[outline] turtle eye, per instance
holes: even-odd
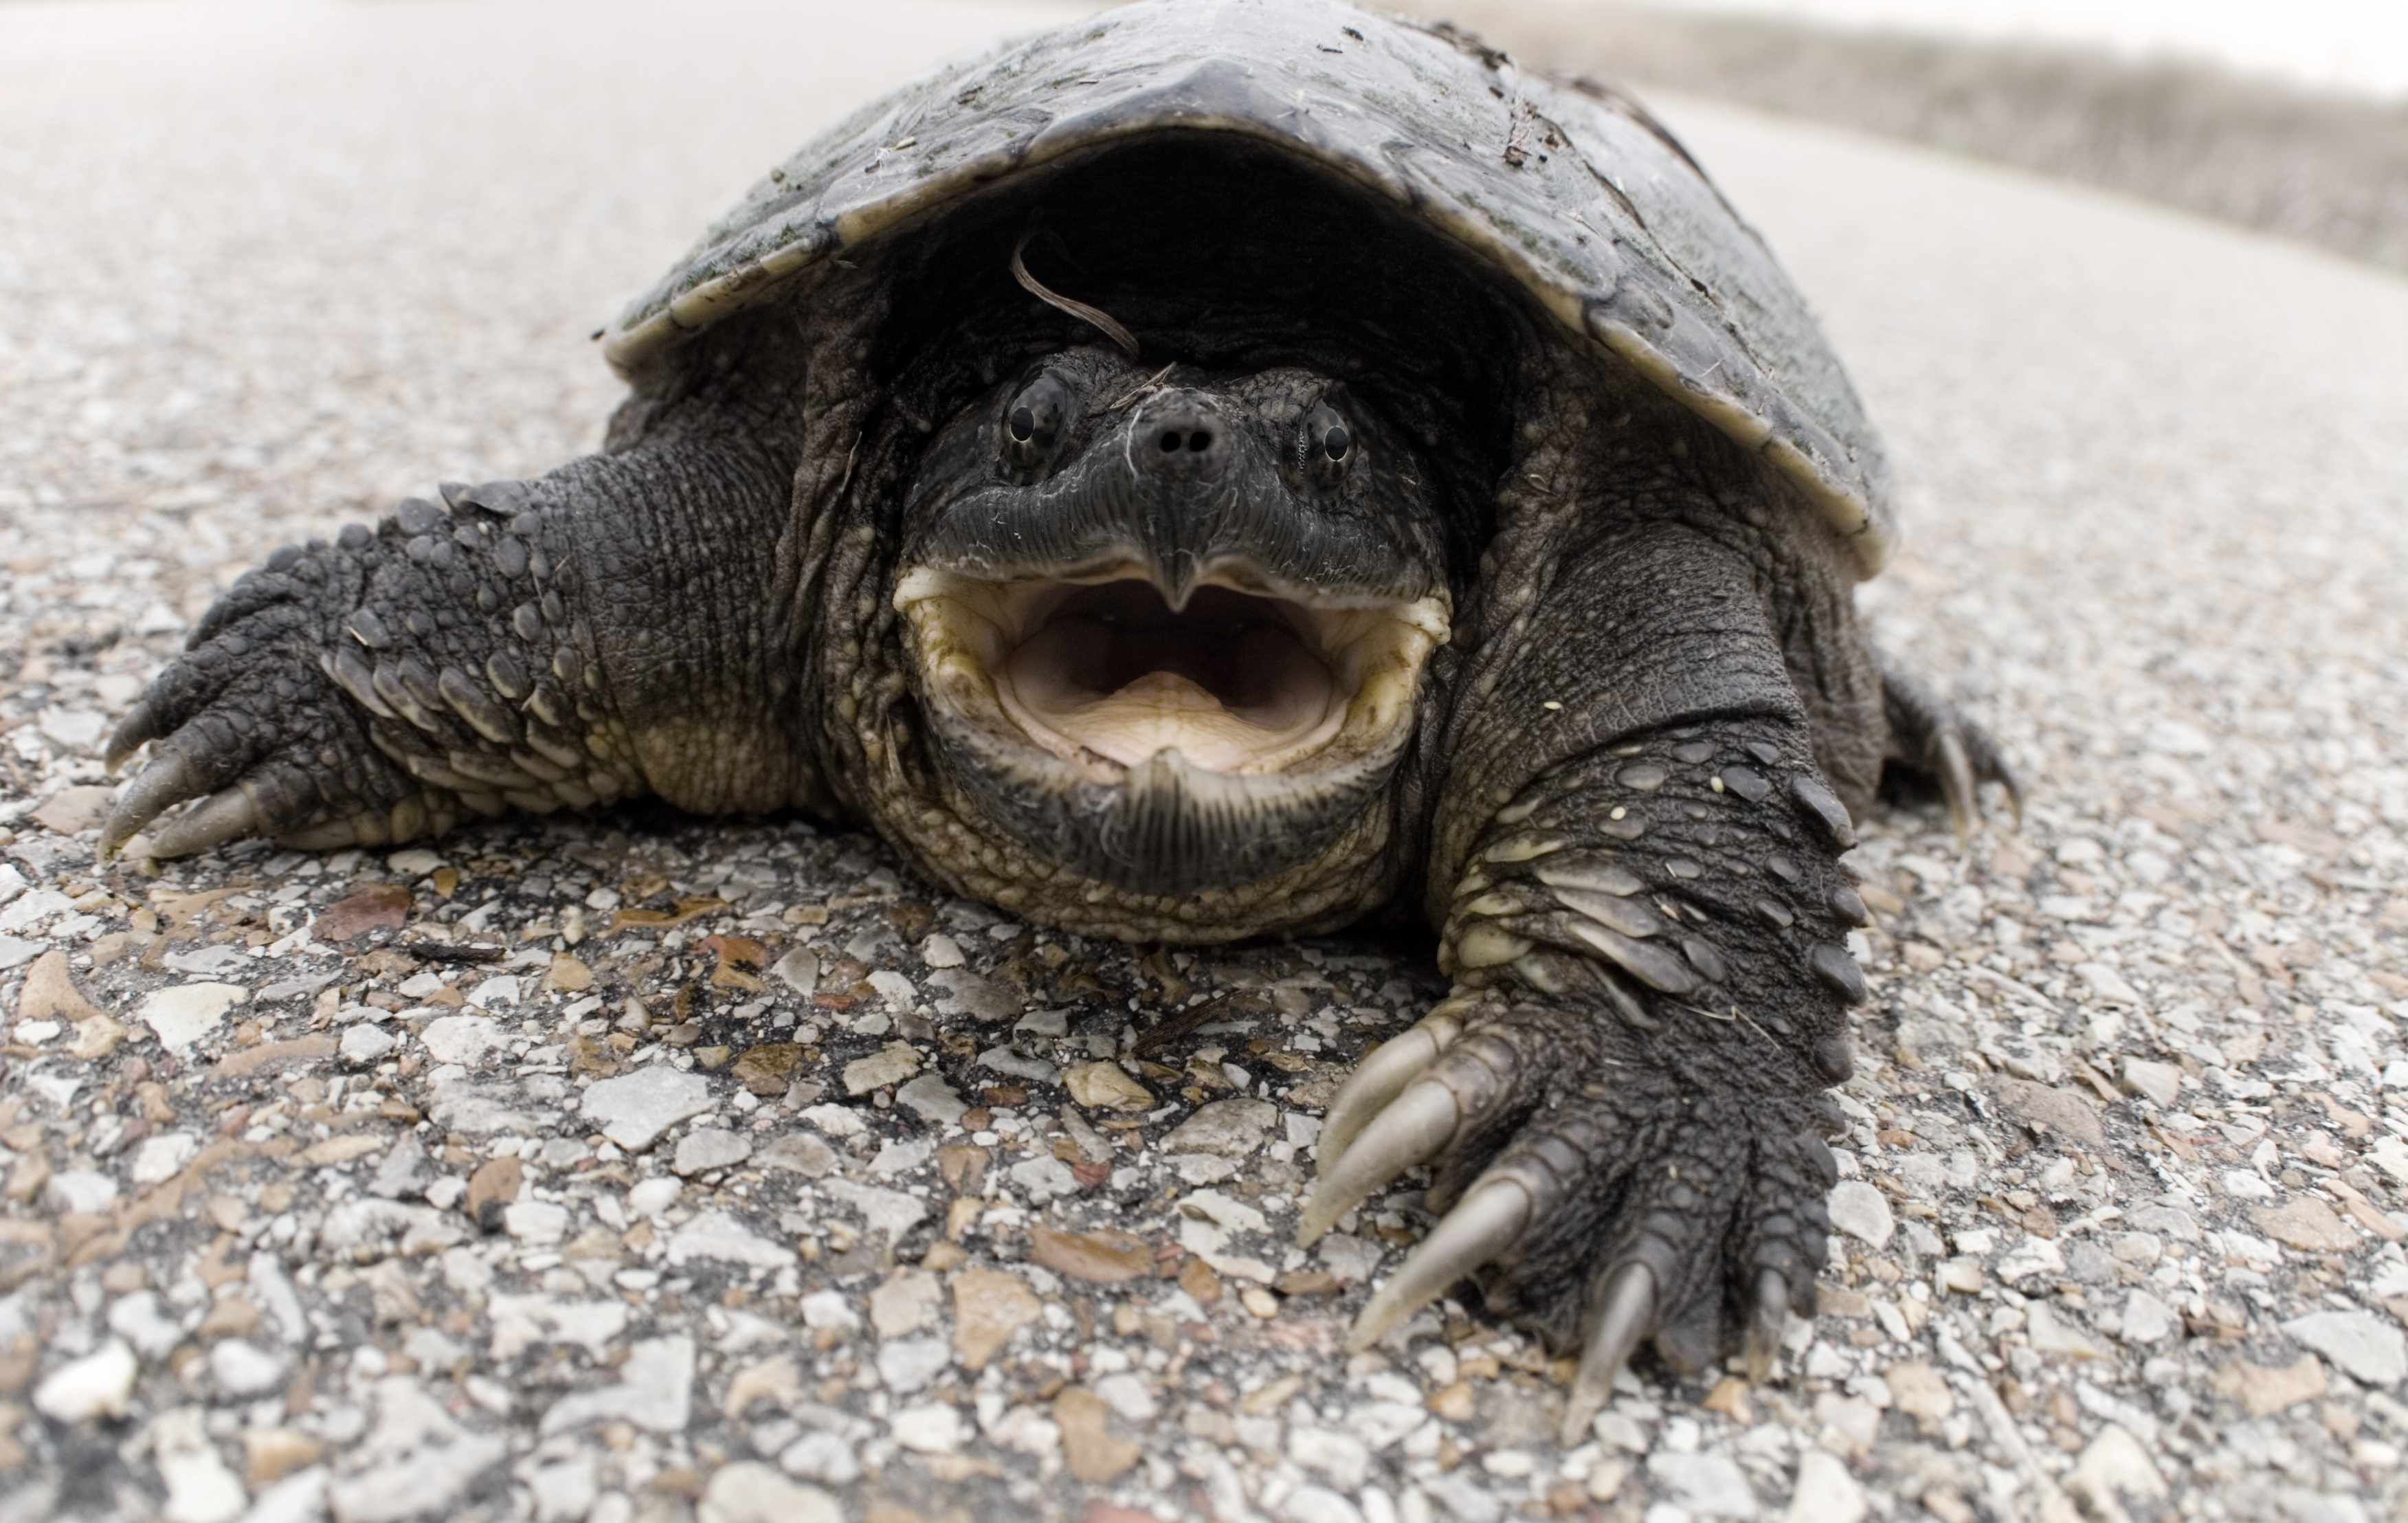
[[[1039,375],[1012,398],[1006,410],[1001,428],[1000,453],[1006,466],[1016,471],[1037,470],[1050,463],[1063,436],[1071,403],[1069,389],[1051,372]]]
[[[1360,449],[1353,430],[1343,416],[1326,401],[1308,410],[1300,427],[1299,451],[1307,475],[1317,483],[1326,486],[1335,485],[1343,480]]]

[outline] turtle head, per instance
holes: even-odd
[[[1157,895],[1235,889],[1339,856],[1351,863],[1407,747],[1425,659],[1447,639],[1451,612],[1436,493],[1405,437],[1328,377],[1291,366],[1236,374],[1135,365],[1113,353],[1078,348],[1048,356],[970,404],[930,442],[910,494],[894,605],[905,616],[913,681],[955,811],[971,810],[1043,860],[1115,889]]]

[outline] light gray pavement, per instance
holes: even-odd
[[[1992,720],[2028,773],[2026,824],[1960,851],[1929,808],[1880,813],[1860,854],[1878,912],[1825,1315],[1757,1391],[1630,1380],[1581,1449],[1550,1443],[1557,1377],[1527,1345],[1448,1309],[1351,1364],[1336,1353],[1345,1318],[1425,1220],[1404,1190],[1308,1259],[1286,1246],[1320,1103],[1347,1061],[1435,997],[1426,970],[1347,939],[1143,961],[924,894],[864,837],[771,821],[720,826],[648,816],[480,829],[389,858],[239,852],[143,874],[91,867],[94,742],[217,591],[263,552],[452,479],[531,473],[593,443],[615,388],[584,338],[772,158],[881,85],[1039,12],[995,7],[7,5],[0,19],[0,1518],[710,1520],[1038,1516],[1297,1519],[2190,1516],[2350,1520],[2401,1515],[2408,1309],[2408,281],[2225,228],[1936,156],[1684,101],[1666,112],[1818,303],[1898,453],[1912,544],[1867,597],[1885,639]],[[1128,1031],[1214,998],[1216,1021],[1134,1059]],[[714,899],[674,927],[619,912]]]

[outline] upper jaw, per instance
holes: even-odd
[[[1408,718],[1420,670],[1430,650],[1447,639],[1451,607],[1443,591],[1412,599],[1334,596],[1275,583],[1240,561],[1207,566],[1180,596],[1133,565],[1092,569],[1060,578],[994,580],[922,566],[902,576],[893,600],[912,626],[915,659],[929,695],[1008,745],[1016,738],[1090,782],[1111,784],[1160,752],[1177,752],[1191,768],[1231,778],[1319,770],[1376,750]]]

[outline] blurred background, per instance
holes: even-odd
[[[2408,268],[2408,4],[2399,0],[1660,0],[1644,7],[1578,0],[1404,0],[1403,10],[1458,22],[1534,64],[1729,100],[1940,146],[2142,195],[2317,244],[2396,268]]]

